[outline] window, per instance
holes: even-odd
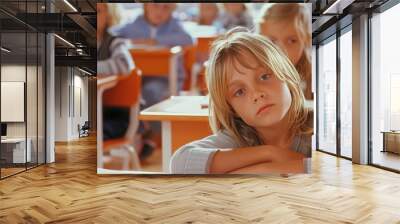
[[[317,149],[331,153],[336,153],[336,83],[336,41],[335,36],[329,39],[331,39],[319,46],[318,51],[318,125],[318,142]]]
[[[351,27],[348,27],[351,29],[344,33],[340,37],[340,154],[345,157],[352,158],[352,36]]]
[[[370,114],[372,123],[371,125],[372,149],[371,160],[372,164],[378,165],[397,170],[400,170],[400,155],[395,153],[397,150],[389,150],[384,144],[394,144],[394,148],[400,150],[400,133],[390,133],[393,131],[400,131],[400,64],[398,60],[400,49],[399,41],[400,37],[400,31],[394,27],[398,27],[398,21],[400,21],[400,6],[399,4],[379,14],[374,15],[371,19],[371,31],[372,35],[371,40],[371,61],[371,108]],[[386,138],[390,134],[398,135],[390,140]]]

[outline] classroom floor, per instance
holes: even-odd
[[[78,141],[56,146],[56,163],[45,165],[0,181],[0,223],[124,223],[269,223],[273,222],[287,223],[399,223],[400,219],[400,194],[400,174],[395,173],[369,166],[356,165],[347,160],[342,159],[319,152],[314,152],[312,158],[313,174],[295,175],[287,178],[267,175],[241,175],[229,176],[225,175],[207,176],[158,176],[96,175],[96,140],[92,137]]]
[[[12,175],[16,173],[21,172],[25,170],[25,168],[1,168],[1,178],[2,178]]]
[[[141,162],[141,167],[143,171],[156,172],[162,172],[162,153],[161,148],[156,148],[150,156]]]

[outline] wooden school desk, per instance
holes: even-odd
[[[173,152],[183,145],[192,141],[197,140],[212,134],[211,129],[209,126],[208,117],[208,108],[202,108],[203,103],[208,105],[208,97],[204,96],[172,96],[170,98],[152,106],[140,112],[139,119],[141,120],[154,121],[161,121],[162,129],[162,154],[163,172],[167,173],[169,170],[170,160]]]

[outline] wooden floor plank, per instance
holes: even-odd
[[[356,165],[347,160],[338,158],[319,152],[313,152],[312,174],[297,175],[286,178],[271,175],[201,176],[187,176],[183,177],[110,175],[102,176],[96,174],[96,142],[93,136],[65,144],[56,144],[56,163],[42,166],[0,181],[0,223],[400,223],[400,175],[369,166]]]

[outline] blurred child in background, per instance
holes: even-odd
[[[118,5],[114,4],[99,3],[97,6],[97,57],[98,61],[97,64],[98,74],[108,75],[125,74],[129,74],[132,69],[134,68],[134,64],[129,52],[129,43],[126,39],[120,38],[113,36],[109,33],[107,29],[114,24],[118,23],[118,17],[110,13],[118,11],[117,10]]]
[[[130,54],[129,49],[130,45],[129,40],[114,36],[109,33],[108,28],[113,25],[118,24],[119,20],[118,5],[114,4],[98,3],[97,6],[97,72],[99,76],[106,75],[129,75],[135,66]],[[133,113],[137,113],[137,106],[131,108],[111,107],[103,107],[103,140],[119,138],[127,134],[135,134],[137,126],[133,125],[133,131],[128,131],[130,122],[137,123],[137,118],[133,116]],[[135,137],[135,150],[142,159],[148,152],[148,150],[142,150],[147,148],[143,144],[141,135],[137,134]]]
[[[124,26],[114,30],[114,32],[123,37],[132,39],[132,42],[138,44],[155,45],[166,46],[170,47],[179,45],[180,46],[188,45],[192,44],[192,37],[183,29],[179,20],[173,17],[173,13],[176,7],[176,3],[143,3],[143,9],[144,13],[136,18],[136,20],[131,23],[129,23]]]
[[[198,15],[197,22],[199,25],[207,25],[211,26],[214,25],[219,15],[219,9],[217,3],[199,3],[199,11]]]
[[[139,15],[134,21],[121,27],[115,27],[112,32],[125,38],[129,38],[134,45],[162,46],[166,47],[183,46],[194,44],[192,38],[183,28],[179,20],[173,17],[173,13],[176,7],[176,3],[143,3],[143,15]],[[144,108],[146,108],[165,99],[170,95],[169,88],[168,77],[154,77],[143,76],[142,81],[142,96],[145,102]],[[185,76],[182,58],[180,58],[178,64],[178,93],[181,89]],[[150,122],[152,132],[160,135],[161,131],[160,122]],[[149,137],[153,135],[149,133],[145,135]]]
[[[128,75],[134,67],[134,63],[128,50],[129,43],[125,40],[111,35],[107,30],[118,18],[113,16],[110,12],[115,11],[117,6],[114,4],[99,3],[97,7],[97,73],[100,75]],[[130,108],[114,108],[116,107],[109,108],[103,108],[103,134],[104,140],[122,137],[126,133],[130,118]]]
[[[221,22],[222,20],[223,25],[226,30],[239,26],[245,27],[249,29],[253,29],[253,21],[252,17],[249,13],[245,4],[246,3],[225,3],[223,4],[224,8],[224,12],[221,17]]]
[[[144,11],[143,15],[138,16],[135,21],[117,29],[113,30],[113,32],[123,37],[131,39],[134,44],[147,45],[155,45],[168,47],[192,45],[193,41],[192,38],[183,28],[179,20],[173,17],[172,15],[176,7],[176,3],[144,3],[143,6]],[[151,106],[169,96],[169,91],[168,78],[164,77],[149,77],[143,76],[142,94],[145,101],[145,107]],[[178,89],[179,91],[185,76],[183,65],[181,61],[178,68]]]
[[[311,18],[310,13],[305,4],[291,3],[281,3],[270,6],[268,3],[262,10],[262,15],[259,26],[260,33],[268,38],[282,49],[286,53],[290,60],[295,66],[302,79],[302,88],[306,99],[313,99],[311,84]]]

